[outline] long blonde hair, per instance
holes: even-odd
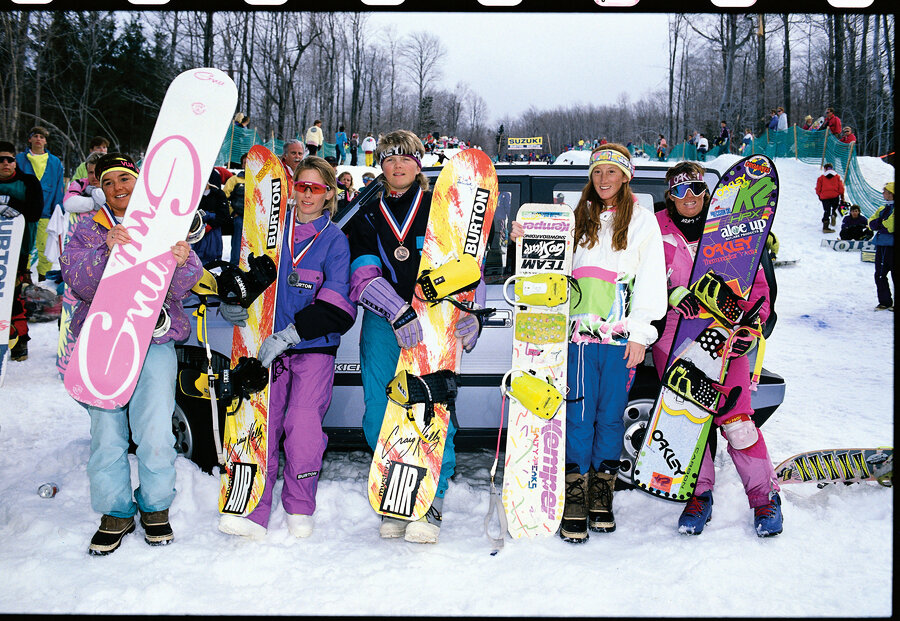
[[[582,192],[581,197],[575,209],[575,238],[577,242],[587,248],[593,248],[599,241],[599,231],[601,227],[600,215],[606,208],[594,187],[593,180],[589,177],[588,181]],[[613,250],[620,251],[627,249],[628,227],[632,218],[634,207],[634,197],[630,188],[630,180],[626,180],[613,199],[613,206],[615,213],[612,223],[613,230],[612,243]],[[623,154],[630,159],[630,153],[626,147],[617,143],[607,143],[592,151],[592,155],[598,151],[611,149]]]

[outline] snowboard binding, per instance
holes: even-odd
[[[561,305],[569,300],[569,286],[580,294],[580,288],[575,278],[559,273],[539,273],[534,275],[524,276],[512,276],[505,281],[503,291],[504,297],[510,305],[523,307],[536,306],[551,308]],[[510,284],[514,284],[515,301],[508,296],[508,288]]]
[[[413,407],[417,404],[425,404],[424,423],[423,428],[428,428],[434,416],[434,405],[438,402],[446,405],[453,419],[455,416],[455,399],[458,392],[459,376],[449,370],[440,370],[433,373],[421,376],[415,376],[404,369],[387,384],[386,391],[388,398],[405,409],[408,418],[414,425],[417,433],[424,442],[428,442],[415,420],[413,411]]]
[[[251,253],[248,258],[249,269],[245,271],[224,260],[213,261],[204,266],[204,275],[192,290],[199,295],[214,295],[227,304],[239,305],[248,309],[256,299],[277,279],[277,267],[272,259],[268,255],[255,256]],[[217,275],[210,271],[219,267],[222,271]],[[206,273],[210,273],[211,279]]]
[[[552,419],[558,412],[564,399],[562,394],[550,381],[539,378],[532,372],[524,372],[514,369],[506,373],[501,382],[501,391],[504,395],[508,395],[537,416],[546,420]],[[507,379],[512,374],[520,371],[521,375],[511,379],[509,388],[506,387]]]
[[[678,359],[668,368],[663,377],[663,384],[681,397],[695,404],[714,415],[720,415],[728,413],[735,405],[741,393],[741,386],[735,386],[729,390],[724,386],[714,381],[710,378],[692,362]],[[718,403],[722,396],[726,399],[720,407]]]
[[[205,236],[206,226],[202,219],[206,214],[202,209],[198,209],[194,214],[190,229],[186,239],[187,243],[192,245],[200,241]]]
[[[699,278],[696,282],[691,285],[690,290],[697,298],[704,309],[729,330],[733,330],[735,326],[750,325],[756,322],[762,305],[766,298],[761,298],[754,303],[752,303],[735,293],[722,276],[714,272],[710,271]]]
[[[212,380],[207,373],[195,369],[187,368],[179,371],[178,377],[179,387],[182,393],[188,396],[207,400],[211,399],[211,389],[215,391],[219,398],[229,403],[237,399],[249,398],[251,394],[258,392],[266,387],[269,381],[267,369],[263,367],[257,358],[241,356],[233,369],[224,369],[220,374],[212,375]],[[236,411],[233,406],[230,411]]]

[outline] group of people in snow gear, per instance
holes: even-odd
[[[559,535],[568,542],[586,542],[590,532],[612,532],[616,527],[612,504],[624,428],[622,416],[636,368],[651,345],[655,367],[663,374],[679,316],[694,317],[700,309],[689,297],[677,302],[667,301],[669,291],[688,283],[710,202],[710,193],[700,164],[681,162],[667,171],[666,208],[655,216],[638,207],[629,185],[635,171],[626,147],[610,143],[592,151],[588,182],[575,209],[576,226],[573,274],[583,294],[570,310],[571,320],[568,359],[568,394],[566,402],[566,499]],[[728,355],[732,359],[724,383],[727,387],[742,386],[741,397],[728,413],[713,419],[717,427],[728,421],[730,432],[720,429],[744,485],[758,536],[778,535],[782,530],[779,488],[763,437],[753,423],[749,387],[751,376],[747,355],[755,346],[756,336],[737,334]],[[679,533],[698,535],[712,515],[715,444],[713,433],[704,455],[697,487],[678,520]],[[750,300],[764,299],[759,316],[764,321],[769,316],[768,287],[762,268],[758,270]],[[513,223],[511,239],[523,235],[521,224]],[[629,305],[615,304],[616,299],[629,299]],[[738,444],[730,435],[740,435]]]

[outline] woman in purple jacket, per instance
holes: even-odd
[[[285,227],[278,277],[274,332],[260,345],[259,358],[263,366],[273,368],[270,398],[267,481],[260,502],[248,517],[222,514],[218,526],[221,531],[260,540],[267,532],[279,462],[279,439],[283,434],[286,460],[281,498],[289,531],[296,537],[307,537],[312,534],[316,492],[327,438],[322,429],[322,421],[330,405],[334,375],[334,361],[341,335],[353,326],[357,306],[349,300],[349,248],[347,236],[330,220],[337,208],[337,186],[334,169],[321,157],[309,156],[298,164],[294,172],[294,207]],[[245,308],[222,304],[220,314],[234,325],[242,325],[248,315]]]
[[[135,530],[134,515],[139,510],[146,542],[151,545],[164,545],[174,541],[167,511],[175,496],[175,440],[172,430],[177,362],[174,344],[190,336],[190,325],[181,303],[202,275],[202,265],[186,241],[179,241],[171,248],[177,264],[166,298],[164,310],[148,350],[133,396],[125,406],[108,410],[85,405],[91,420],[91,448],[87,471],[89,477],[92,508],[102,514],[100,525],[88,548],[91,555],[106,555],[117,549],[125,535]],[[120,222],[126,213],[138,174],[138,168],[128,156],[113,153],[105,155],[97,162],[95,171],[106,199],[94,215],[79,222],[60,258],[62,275],[77,300],[70,328],[76,337],[79,333],[114,245],[131,243],[129,232]],[[128,457],[129,430],[137,448],[139,487],[133,491]]]
[[[760,537],[776,535],[783,531],[778,484],[764,439],[752,419],[749,352],[755,345],[756,338],[739,332],[728,355],[731,361],[723,384],[729,389],[739,385],[742,389],[736,404],[731,410],[714,418],[714,428],[718,427],[727,443],[727,450],[741,479],[750,506],[753,510],[755,530]],[[656,213],[661,230],[670,289],[688,286],[698,245],[701,238],[710,203],[710,193],[705,183],[703,166],[692,162],[682,162],[667,170],[666,177],[669,188],[666,194],[666,208]],[[715,478],[714,459],[716,451],[716,435],[714,429],[709,436],[693,497],[689,500],[679,519],[679,533],[699,535],[711,516]],[[662,378],[674,338],[679,316],[695,317],[701,312],[694,295],[688,295],[671,307],[666,316],[659,339],[653,345],[652,354],[655,368]],[[759,315],[764,322],[770,316],[769,289],[763,270],[759,268],[749,298],[752,303],[765,296]]]

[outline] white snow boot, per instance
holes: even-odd
[[[388,539],[393,538],[399,538],[404,536],[407,527],[410,523],[409,521],[385,516],[382,516],[382,521],[379,530],[380,537]]]
[[[441,512],[442,508],[443,498],[436,497],[433,501],[431,506],[427,512],[423,517],[416,521],[409,523],[406,529],[404,539],[409,542],[418,543],[437,543],[442,521],[442,516]]]
[[[286,520],[289,532],[294,536],[298,538],[306,538],[312,535],[314,523],[313,517],[309,515],[297,514],[287,514]]]
[[[261,540],[265,538],[267,532],[266,528],[254,522],[247,518],[229,514],[224,514],[220,516],[218,524],[218,529],[222,532],[233,535],[242,536],[254,540]]]

